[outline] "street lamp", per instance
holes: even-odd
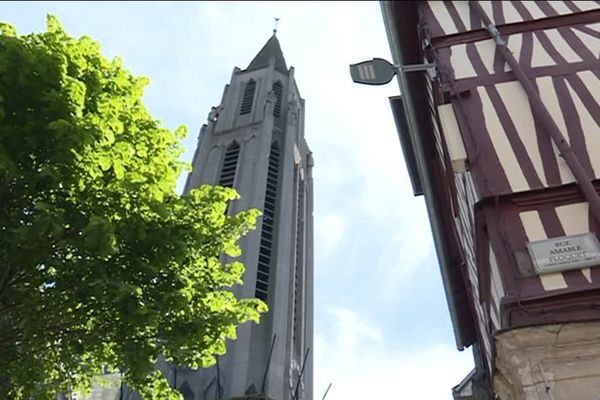
[[[372,85],[383,85],[389,83],[399,71],[407,72],[431,70],[435,71],[435,64],[395,65],[384,59],[379,58],[375,58],[369,61],[365,61],[355,64],[351,64],[349,67],[352,80],[357,83]]]

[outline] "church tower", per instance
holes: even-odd
[[[219,358],[217,366],[196,371],[185,368],[165,369],[171,382],[183,393],[186,400],[225,400],[234,399],[312,400],[313,284],[313,213],[312,154],[304,138],[304,101],[300,96],[294,77],[294,67],[287,68],[275,30],[273,35],[245,69],[234,68],[230,83],[225,87],[220,105],[212,108],[207,122],[201,129],[193,162],[193,170],[186,182],[185,191],[203,184],[221,185],[235,188],[242,197],[231,203],[228,212],[234,213],[249,208],[259,208],[263,214],[257,224],[257,229],[241,239],[243,254],[239,259],[245,264],[244,285],[234,288],[237,297],[256,297],[268,303],[269,311],[261,317],[260,325],[249,323],[239,326],[237,340],[228,342],[227,353]]]

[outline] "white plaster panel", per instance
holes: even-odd
[[[598,4],[594,1],[573,1],[573,2],[580,10],[585,11],[592,10],[600,8],[600,5]]]
[[[521,54],[522,44],[523,38],[523,34],[519,33],[508,36],[507,42],[507,46],[517,60],[520,60]],[[504,71],[512,71],[508,63],[505,62]]]
[[[449,103],[438,106],[438,113],[449,155],[454,171],[459,172],[464,172],[466,169],[466,164],[467,156],[454,110],[452,104]]]
[[[484,0],[482,1],[478,1],[486,15],[491,19],[489,20],[493,20],[493,16],[492,3],[490,0]],[[468,12],[468,7],[467,10]]]
[[[453,3],[463,24],[467,29],[468,30],[472,29],[470,19],[470,14],[469,1],[461,0],[459,1],[454,1]]]
[[[579,96],[567,80],[567,86],[573,100],[581,122],[587,150],[594,173],[595,177],[600,177],[600,127],[596,122],[581,100]],[[593,96],[600,93],[600,82],[592,71],[584,71],[577,74],[581,79],[589,91]]]
[[[546,233],[541,221],[538,211],[533,210],[519,213],[520,218],[529,241],[535,241],[547,239]]]
[[[490,319],[495,330],[499,329],[501,325],[500,324],[499,317],[494,310],[491,304],[489,306],[489,311]]]
[[[573,204],[556,207],[556,212],[566,235],[575,235],[589,232],[589,204],[586,202],[582,202]],[[587,281],[591,283],[591,272],[590,268],[583,268],[581,271]]]
[[[582,202],[556,207],[556,212],[566,235],[575,235],[589,232],[589,218],[588,220],[589,204],[586,202]]]
[[[546,18],[547,16],[539,7],[536,3],[535,1],[523,1],[522,3],[523,5],[529,12],[532,15],[533,19],[537,19]],[[506,6],[505,9],[507,8]]]
[[[456,26],[447,8],[443,2],[439,1],[428,1],[428,5],[436,18],[442,29],[446,35],[454,33],[458,31]]]
[[[481,99],[484,119],[487,131],[490,137],[503,169],[513,192],[525,191],[530,189],[525,177],[514,152],[503,128],[496,111],[484,87],[478,87],[477,89]]]
[[[490,273],[492,292],[491,291],[492,297],[498,305],[504,296],[504,292],[503,285],[500,275],[499,267],[497,261],[496,255],[490,242],[489,247],[489,253]]]
[[[543,227],[538,211],[529,211],[518,213],[529,241],[543,240],[548,238],[544,228]],[[555,273],[543,274],[539,276],[543,287],[547,291],[567,288],[567,285],[562,273]]]
[[[600,50],[600,39],[583,32],[577,29],[571,29],[575,34],[583,43],[594,56],[598,57]],[[587,25],[590,29],[593,25]]]
[[[570,143],[567,128],[564,119],[561,107],[560,107],[555,89],[552,81],[552,77],[543,77],[536,80],[541,98],[553,119],[567,142]],[[563,184],[574,182],[575,179],[570,169],[554,143],[554,141],[552,141],[553,148],[558,165],[560,177]]]
[[[533,68],[538,67],[551,66],[556,64],[550,55],[545,50],[537,37],[535,33],[532,35],[533,39],[533,48],[531,66]]]
[[[491,40],[485,40],[476,42],[475,46],[488,73],[493,75],[494,71],[494,59],[496,48],[495,41]],[[465,63],[465,60],[461,61]]]
[[[594,23],[587,25],[586,26],[591,29],[595,30],[595,31],[600,33],[600,22],[596,22],[598,23]]]
[[[573,13],[566,5],[564,1],[548,1],[547,4],[549,5],[560,15]]]
[[[503,285],[501,279],[495,253],[490,242],[489,244],[489,254],[490,276],[490,288],[491,300],[489,310],[492,321],[497,329],[501,329],[500,317],[497,312],[500,308],[500,303],[504,295]]]
[[[543,32],[543,34],[546,34],[551,43],[561,56],[569,63],[583,62],[581,58],[566,41],[557,29],[548,29]]]
[[[541,154],[539,149],[535,124],[529,101],[527,96],[520,82],[513,81],[495,85],[498,91],[516,128],[518,134],[525,147],[537,174],[540,179],[546,187],[547,181],[544,170]]]
[[[460,44],[451,47],[451,51],[450,62],[452,67],[454,71],[454,76],[456,80],[461,79],[472,77],[476,75],[475,71],[466,50],[466,44]]]
[[[511,1],[503,1],[501,2],[503,9],[504,17],[506,22],[504,23],[514,23],[523,21],[523,18],[514,6]]]

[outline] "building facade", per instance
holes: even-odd
[[[237,328],[237,340],[228,342],[226,354],[218,358],[218,365],[208,369],[194,370],[162,364],[161,369],[168,375],[169,381],[183,393],[185,399],[202,400],[235,399],[312,400],[313,364],[311,351],[313,339],[313,211],[312,155],[304,136],[304,104],[294,78],[294,67],[287,67],[275,32],[245,70],[234,68],[229,85],[225,86],[220,105],[211,110],[207,122],[201,129],[193,162],[193,169],[186,182],[186,191],[205,183],[235,188],[242,197],[230,204],[228,212],[232,213],[249,208],[259,208],[263,213],[256,228],[240,241],[243,253],[239,260],[245,264],[244,285],[233,288],[236,296],[244,298],[256,297],[268,303],[269,311],[261,317],[260,324],[247,323]]]
[[[600,313],[598,306],[600,288],[600,250],[598,243],[600,220],[600,3],[595,1],[410,1],[380,3],[395,64],[421,65],[421,71],[399,72],[401,96],[390,99],[415,194],[425,196],[458,349],[473,347],[476,369],[453,390],[456,399],[596,399],[600,391]]]

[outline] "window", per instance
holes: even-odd
[[[231,188],[233,187],[237,166],[239,156],[240,148],[237,142],[233,142],[227,149],[225,153],[221,174],[218,185]]]
[[[240,115],[243,115],[251,113],[256,87],[256,82],[252,79],[245,85],[240,111]]]
[[[259,252],[258,267],[256,283],[255,297],[260,299],[266,302],[268,297],[269,281],[270,271],[272,263],[272,246],[274,221],[277,195],[278,175],[280,159],[280,152],[278,144],[274,142],[271,147],[269,158],[267,181],[265,192],[265,198],[263,216],[263,222]]]
[[[292,341],[294,354],[298,356],[302,356],[302,318],[301,314],[303,298],[302,288],[303,284],[300,282],[303,278],[304,244],[305,210],[305,188],[303,179],[299,179],[300,171],[297,171],[294,177],[294,183],[297,190],[296,238],[295,249],[294,284],[293,326],[292,328],[293,336]]]
[[[273,113],[274,117],[278,118],[280,117],[282,105],[283,87],[280,81],[277,81],[273,86],[272,90],[273,90],[276,96],[276,100]]]

